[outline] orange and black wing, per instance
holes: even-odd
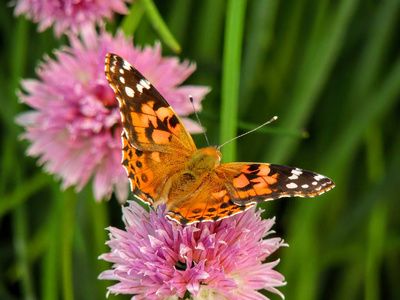
[[[165,182],[175,173],[182,169],[188,159],[196,149],[194,142],[179,118],[168,103],[156,89],[141,73],[125,60],[118,55],[109,53],[106,57],[105,64],[105,73],[111,87],[114,91],[120,107],[122,126],[123,157],[122,163],[126,170],[131,183],[133,192],[146,202],[152,204],[155,199],[159,200],[162,195]]]
[[[216,171],[220,177],[225,177],[225,187],[228,191],[232,202],[238,205],[243,206],[254,203],[286,197],[315,197],[333,188],[335,183],[327,177],[307,170],[280,165],[275,164],[255,163],[227,163],[221,165]]]
[[[216,172],[212,172],[207,176],[205,177],[196,191],[187,198],[179,201],[173,201],[167,204],[167,217],[181,224],[191,224],[199,222],[214,221],[229,217],[242,212],[254,205],[253,203],[240,206],[232,202],[232,201],[229,191],[226,187],[225,179],[218,176]]]
[[[216,221],[236,214],[244,211],[259,202],[276,199],[284,197],[313,197],[321,194],[333,188],[334,184],[332,180],[322,175],[302,169],[272,164],[238,163],[227,163],[220,166],[206,178],[196,192],[187,199],[167,206],[167,216],[171,219],[177,221],[182,224],[188,224],[205,221]]]
[[[153,151],[170,152],[178,150],[182,152],[192,152],[196,150],[195,144],[179,118],[168,103],[156,89],[141,73],[125,60],[121,57],[115,54],[108,53],[106,57],[105,66],[105,73],[111,87],[115,92],[120,108],[123,128],[129,141],[133,147],[145,151]]]

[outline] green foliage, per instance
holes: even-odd
[[[323,299],[400,299],[400,235],[399,196],[400,176],[400,82],[399,27],[400,0],[369,1],[343,0],[334,1],[320,0],[187,1],[183,0],[163,1],[136,0],[132,6],[132,14],[118,19],[115,24],[107,24],[111,31],[121,26],[127,34],[135,34],[135,44],[154,44],[155,39],[162,40],[165,55],[171,55],[181,49],[181,57],[197,62],[197,70],[189,80],[190,84],[209,85],[213,89],[204,102],[200,115],[211,142],[217,144],[260,124],[277,114],[280,119],[264,129],[240,139],[226,147],[225,160],[259,161],[292,165],[318,172],[330,177],[338,184],[334,190],[315,199],[287,199],[261,204],[265,217],[277,216],[277,235],[283,237],[290,247],[281,249],[277,256],[282,260],[277,269],[286,277],[288,285],[280,289],[288,299],[304,300]],[[45,175],[34,159],[25,156],[27,142],[17,139],[22,130],[14,122],[14,116],[26,108],[19,103],[15,93],[21,78],[35,78],[34,68],[43,55],[66,42],[54,39],[51,29],[41,33],[36,32],[36,25],[22,18],[13,18],[13,8],[2,5],[1,10],[1,100],[0,213],[1,220],[0,257],[0,299],[102,299],[110,282],[96,280],[98,274],[111,267],[108,263],[96,260],[100,254],[108,251],[105,226],[121,227],[120,207],[114,198],[107,202],[95,203],[88,188],[77,195],[73,190],[62,191],[53,176]],[[202,135],[194,137],[198,146],[206,146]],[[111,298],[128,299],[125,295]],[[279,298],[268,293],[272,300]]]

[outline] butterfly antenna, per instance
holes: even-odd
[[[222,145],[218,146],[218,149],[232,141],[240,138],[257,130],[268,124],[269,124],[278,119],[278,118],[279,117],[275,116],[268,121],[249,131],[231,139],[223,143]]]
[[[200,125],[202,129],[202,131],[205,137],[206,141],[208,145],[209,146],[210,146],[208,138],[205,132],[205,130],[203,126],[197,113],[196,109],[194,105],[194,101],[192,95],[189,95],[189,98],[194,110],[194,112],[198,121],[198,122]]]

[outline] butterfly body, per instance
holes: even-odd
[[[171,179],[171,188],[168,194],[170,199],[183,199],[190,196],[195,190],[199,188],[207,176],[210,176],[210,173],[215,172],[215,170],[220,164],[220,159],[221,155],[219,151],[216,147],[206,147],[208,148],[203,148],[196,151],[193,154],[188,160],[185,167],[181,172]]]
[[[279,165],[262,163],[221,163],[221,154],[218,147],[213,146],[197,149],[191,137],[169,104],[144,76],[126,61],[117,55],[108,53],[106,58],[105,71],[108,80],[116,95],[120,107],[123,130],[122,135],[122,164],[126,170],[134,194],[141,200],[153,206],[166,204],[167,217],[182,224],[189,224],[204,221],[216,221],[244,211],[259,202],[286,197],[314,197],[334,187],[333,181],[322,175],[307,170]]]

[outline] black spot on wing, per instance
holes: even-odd
[[[225,202],[221,204],[220,207],[222,209],[226,208],[226,207],[230,206],[230,204],[226,202]]]
[[[180,217],[180,222],[182,225],[186,225],[189,221],[188,219],[182,217],[181,219]]]
[[[177,115],[173,115],[169,120],[168,122],[171,127],[174,128],[179,124],[179,121],[177,117],[175,116]]]
[[[251,164],[250,166],[249,164],[248,171],[251,172],[255,172],[259,170],[260,164]]]
[[[136,148],[135,153],[137,157],[141,157],[143,154],[143,152],[139,150],[138,151]]]
[[[192,209],[192,213],[197,214],[201,212],[202,210],[198,208],[197,208],[193,210]]]

